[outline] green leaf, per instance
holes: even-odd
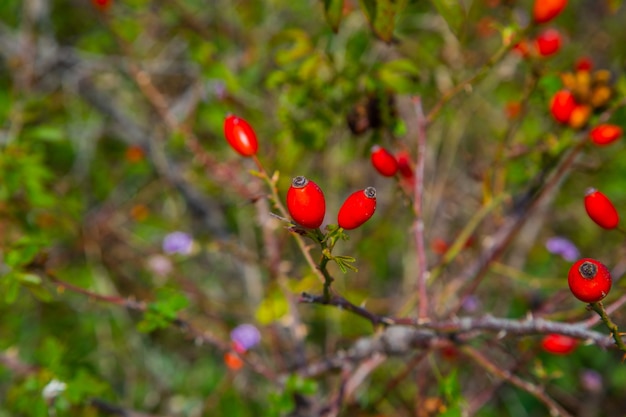
[[[386,42],[390,42],[392,39],[397,15],[403,10],[408,0],[360,0],[361,8],[372,29],[377,37]]]
[[[352,257],[348,256],[344,256],[338,255],[340,256],[333,256],[331,259],[335,261],[343,273],[347,273],[347,269],[354,271],[354,272],[358,272],[358,270],[352,263],[356,262],[356,259]]]
[[[101,396],[108,388],[107,384],[97,379],[85,370],[84,369],[80,369],[72,380],[68,384],[66,394],[65,394],[71,403],[77,404],[82,402],[88,398]]]
[[[419,85],[418,81],[419,69],[415,66],[413,62],[407,59],[400,59],[388,62],[381,66],[378,72],[378,75],[380,79],[387,88],[398,93],[405,93],[410,94],[417,93]]]
[[[39,276],[33,274],[27,273],[18,273],[17,276],[18,280],[23,284],[28,285],[40,285],[42,280]]]
[[[4,294],[4,299],[7,304],[11,304],[15,302],[19,294],[20,286],[21,288],[16,272],[12,272],[7,274],[0,278],[0,282],[2,290]]]
[[[467,17],[467,11],[465,10],[463,2],[456,0],[433,0],[432,2],[437,10],[444,19],[452,32],[458,37],[462,30]]]
[[[168,327],[178,316],[178,312],[188,306],[189,301],[184,295],[169,289],[163,288],[158,290],[156,297],[156,301],[149,304],[142,320],[138,325],[139,330],[146,333],[155,330]]]
[[[324,10],[326,19],[329,24],[334,32],[337,33],[342,19],[343,13],[343,6],[344,0],[323,0],[324,4]]]

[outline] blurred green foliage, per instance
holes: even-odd
[[[222,122],[229,111],[252,123],[260,141],[259,159],[269,172],[279,172],[278,193],[283,197],[292,177],[305,174],[323,187],[327,201],[327,222],[333,225],[340,203],[353,191],[372,184],[378,191],[377,215],[337,245],[336,256],[355,257],[358,272],[331,267],[335,288],[350,301],[382,316],[400,314],[415,291],[416,261],[411,193],[395,180],[379,177],[369,165],[369,148],[376,143],[416,158],[416,122],[412,96],[420,96],[427,113],[447,99],[428,127],[423,218],[429,267],[442,261],[433,244],[437,238],[451,244],[473,215],[493,198],[508,196],[473,233],[474,243],[466,246],[429,286],[434,318],[459,301],[459,279],[507,220],[585,134],[555,123],[548,115],[549,98],[561,87],[560,73],[571,70],[577,57],[590,55],[597,67],[611,70],[615,96],[609,121],[625,127],[625,12],[619,1],[601,7],[594,1],[574,0],[554,23],[565,35],[565,45],[555,58],[525,60],[508,51],[493,68],[489,60],[504,44],[506,34],[520,31],[529,20],[530,1],[287,1],[113,0],[107,9],[86,0],[5,0],[0,2],[0,369],[0,417],[123,415],[124,409],[162,416],[298,416],[333,398],[344,379],[333,369],[314,378],[298,375],[308,363],[319,363],[374,332],[367,320],[334,307],[297,303],[300,292],[319,294],[322,287],[283,223],[268,216],[277,209],[267,201],[268,188],[249,171],[259,168],[251,160],[239,158],[223,140]],[[543,242],[553,235],[568,237],[585,254],[623,271],[623,234],[600,229],[585,216],[582,200],[586,187],[600,187],[624,214],[626,203],[624,141],[605,148],[585,146],[569,173],[509,245],[498,264],[488,270],[475,295],[479,306],[462,314],[522,318],[531,313],[566,323],[589,317],[583,305],[569,297],[565,276],[570,263],[546,251]],[[373,370],[347,399],[339,415],[460,416],[471,405],[479,416],[546,415],[545,404],[523,390],[482,377],[482,369],[459,354],[446,355],[434,347],[410,370],[405,360],[391,359]],[[596,403],[596,416],[623,416],[626,379],[618,354],[582,344],[572,356],[560,357],[540,352],[538,336],[476,339],[473,343],[495,362],[506,364],[574,411]],[[230,369],[222,354],[232,348],[228,330],[246,321],[262,329],[262,344],[244,355],[244,368]],[[180,230],[194,237],[193,251],[185,255],[168,253],[162,246],[163,237]],[[617,279],[607,303],[620,298],[625,285]],[[55,380],[66,385],[57,395],[43,395]],[[521,114],[508,117],[505,110],[509,103],[520,103]],[[584,381],[590,370],[599,373],[599,388]],[[352,114],[367,127],[357,133],[349,120]],[[190,145],[190,131],[210,161]],[[468,79],[473,80],[453,95],[445,95]],[[613,317],[621,326],[625,317],[618,309]],[[604,116],[593,114],[590,125]]]

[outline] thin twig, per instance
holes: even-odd
[[[537,385],[523,379],[495,364],[480,352],[474,348],[469,346],[462,346],[461,351],[467,356],[476,362],[482,368],[496,377],[502,379],[532,395],[540,401],[548,408],[551,416],[574,417],[570,413],[548,395],[543,388]]]
[[[413,101],[417,122],[417,156],[413,204],[413,208],[415,216],[414,227],[414,232],[417,255],[417,282],[418,304],[418,318],[424,320],[428,318],[428,303],[427,284],[428,268],[425,251],[424,234],[423,200],[424,194],[424,179],[426,151],[426,121],[424,114],[420,97],[414,97]]]

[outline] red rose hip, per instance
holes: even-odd
[[[619,223],[619,215],[612,202],[602,193],[594,188],[591,188],[586,191],[584,199],[584,203],[587,214],[593,221],[601,227],[608,230],[616,228]]]
[[[224,134],[227,141],[232,148],[241,155],[245,157],[250,157],[256,154],[258,149],[258,141],[255,132],[248,122],[243,119],[233,115],[228,115],[224,122]]]
[[[555,29],[547,29],[538,36],[535,41],[535,46],[538,53],[542,56],[548,56],[558,52],[561,46],[561,34]]]
[[[542,24],[540,23],[545,23],[553,19],[562,12],[562,11],[566,6],[569,0],[535,0],[533,8],[533,16],[535,23]]]
[[[394,156],[384,148],[378,145],[374,145],[371,150],[371,162],[375,169],[382,175],[388,177],[394,176],[398,170],[398,162]]]
[[[304,227],[313,229],[317,228],[322,224],[325,214],[325,198],[323,193],[318,185],[302,176],[297,176],[292,181],[292,183],[287,193],[287,208],[294,221]]]
[[[550,111],[554,119],[558,122],[564,124],[568,122],[573,112],[577,105],[576,101],[573,95],[570,91],[566,90],[560,90],[555,94],[551,100],[550,107]]]
[[[547,334],[543,339],[541,345],[544,350],[549,353],[560,355],[566,355],[574,351],[577,345],[577,340],[569,336],[560,334]]]
[[[568,283],[571,291],[575,297],[584,302],[593,303],[600,301],[608,295],[612,284],[612,280],[610,272],[606,266],[596,260],[589,258],[583,258],[574,263],[570,269],[568,275]]]
[[[589,134],[590,139],[594,144],[602,146],[610,144],[618,139],[622,136],[623,132],[622,128],[619,126],[611,124],[600,124],[592,129]]]
[[[345,200],[338,213],[338,225],[344,229],[349,230],[357,228],[371,218],[375,211],[376,207],[376,190],[372,187],[368,187],[363,190],[360,190],[353,193]]]

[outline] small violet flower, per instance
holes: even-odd
[[[603,379],[601,374],[594,370],[588,369],[581,372],[580,377],[580,381],[583,388],[590,392],[601,392],[603,385]]]
[[[546,249],[551,253],[556,255],[560,255],[564,260],[571,262],[576,261],[580,257],[580,253],[576,246],[569,240],[565,238],[556,236],[558,237],[552,237],[546,240],[545,245]]]
[[[191,236],[183,232],[177,231],[169,234],[164,237],[162,245],[163,251],[167,254],[175,254],[188,255],[192,253],[193,240]]]
[[[254,325],[250,324],[241,324],[233,329],[230,334],[235,350],[239,353],[243,353],[256,345],[260,342],[261,336],[260,332]]]

